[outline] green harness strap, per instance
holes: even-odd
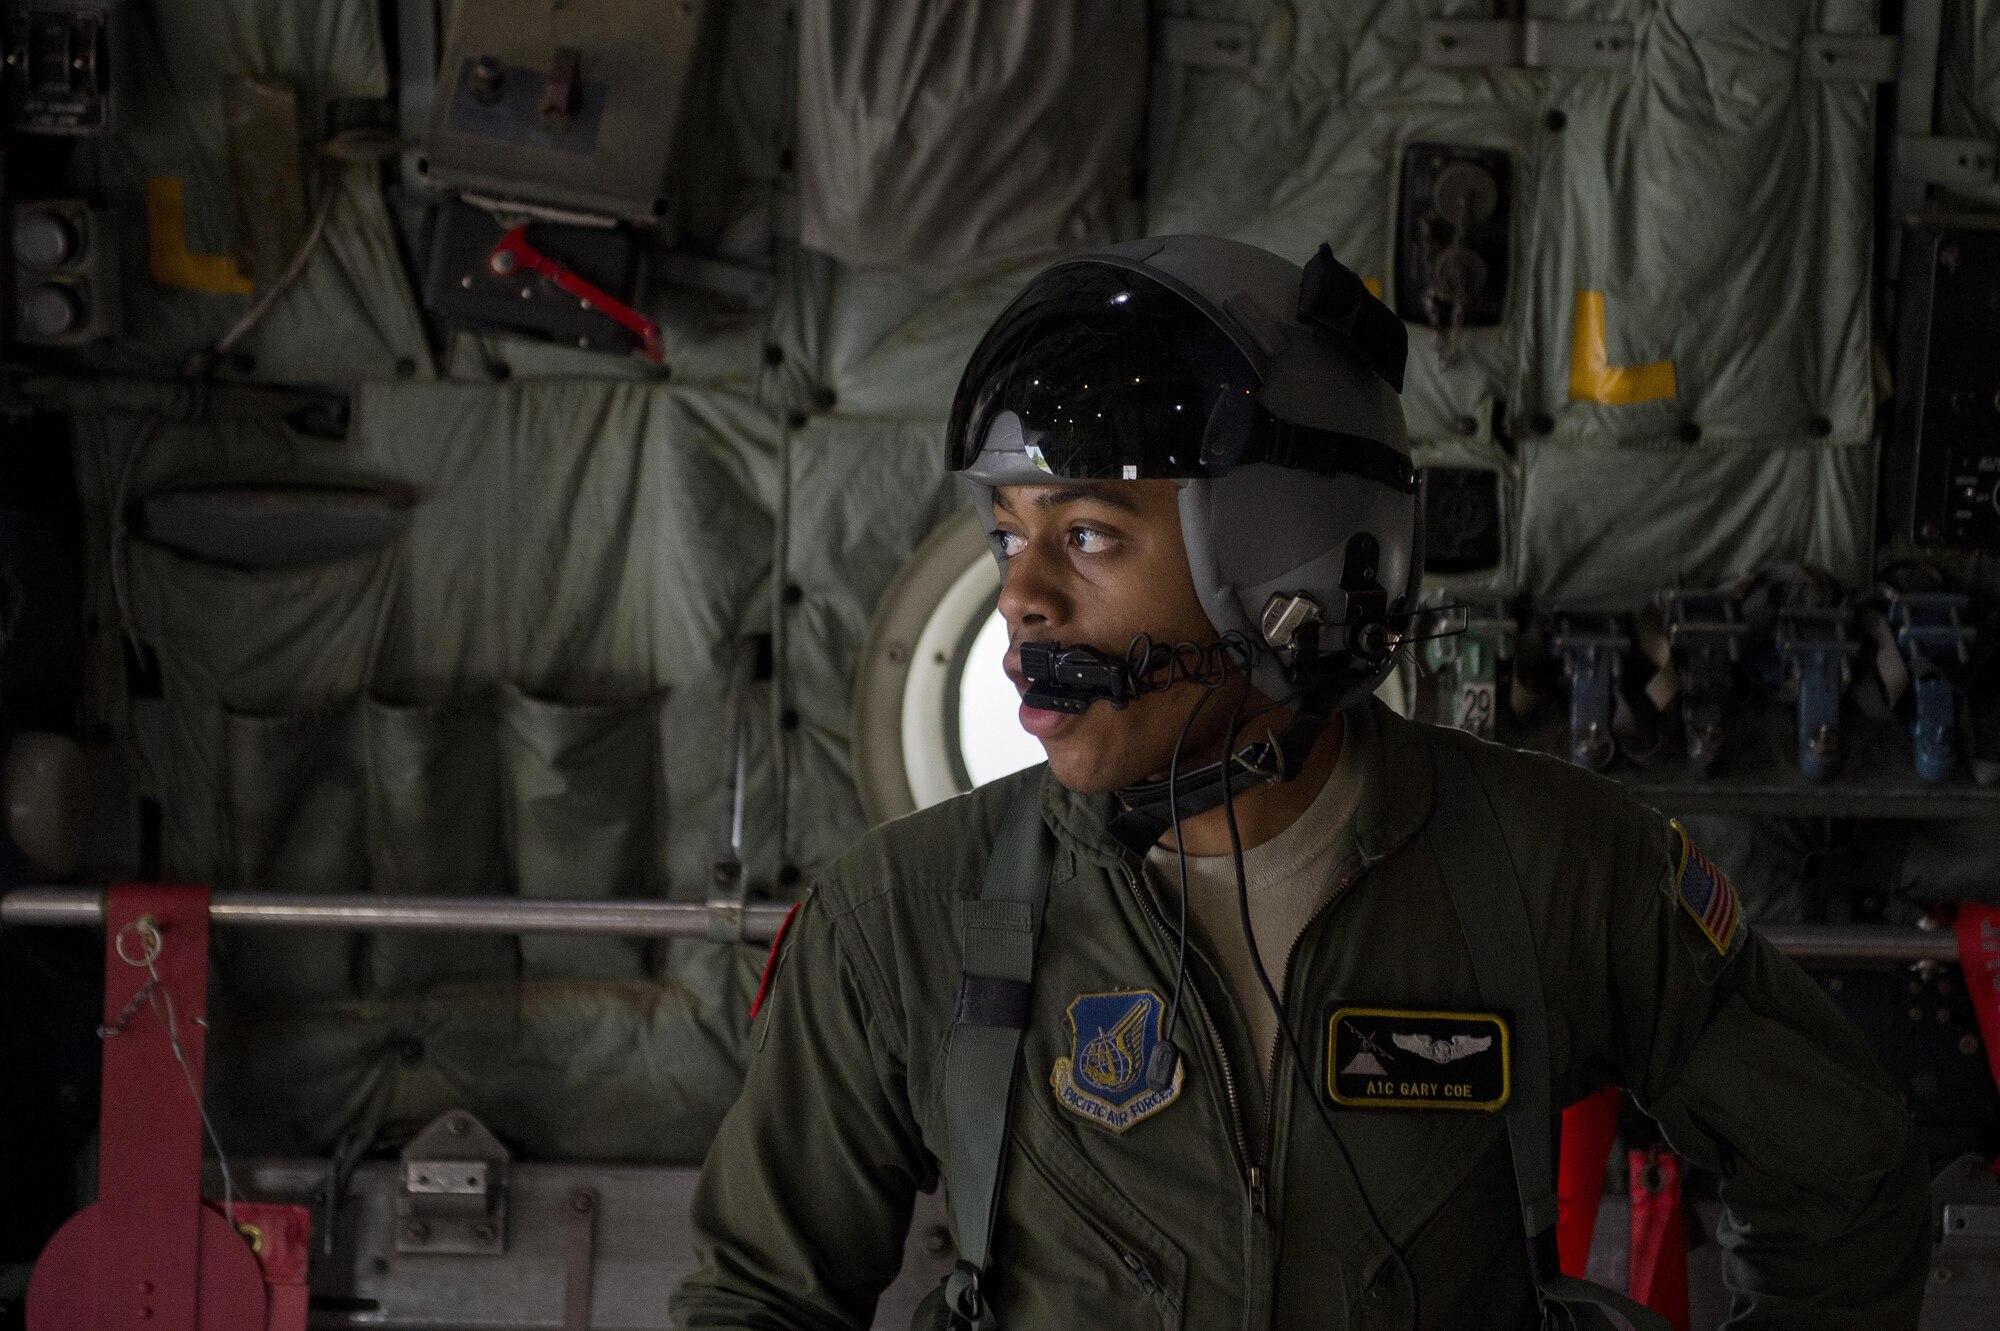
[[[1011,1092],[1031,999],[1035,946],[1054,864],[1040,814],[1039,781],[1025,784],[1004,815],[980,897],[965,902],[962,917],[963,968],[945,1064],[942,1103],[945,1118],[947,1199],[960,1256],[941,1290],[943,1307],[919,1311],[918,1326],[940,1324],[990,1331],[996,1323],[979,1286],[989,1262],[1005,1153]]]
[[[1425,836],[1442,868],[1484,1003],[1509,1013],[1513,1025],[1512,1090],[1503,1114],[1521,1205],[1522,1220],[1545,1327],[1581,1331],[1671,1331],[1666,1319],[1617,1292],[1560,1274],[1552,1241],[1557,1217],[1556,1121],[1551,1086],[1551,1048],[1537,949],[1515,865],[1486,791],[1466,757],[1454,743],[1429,740],[1439,784]]]

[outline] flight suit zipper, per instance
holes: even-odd
[[[1084,1221],[1114,1252],[1149,1297],[1160,1292],[1157,1281],[1142,1258],[1090,1215],[1079,1208],[1076,1212]]]
[[[1198,988],[1190,985],[1184,989],[1207,1032],[1221,1071],[1224,1093],[1235,1143],[1237,1164],[1250,1190],[1252,1205],[1261,1215],[1262,1175],[1250,1157],[1238,1090],[1233,1068]],[[1144,914],[1169,946],[1173,946],[1174,935],[1129,865],[1121,862],[1126,879]]]
[[[1186,992],[1207,1032],[1220,1069],[1239,1163],[1247,1189],[1252,1218],[1246,1236],[1251,1255],[1251,1269],[1260,1273],[1258,1280],[1274,1279],[1275,1235],[1269,1212],[1267,1182],[1278,1093],[1276,1074],[1284,1037],[1281,1030],[1274,1042],[1264,1135],[1257,1160],[1251,1160],[1234,1069],[1198,987],[1188,985]],[[1288,946],[1284,972],[1287,989],[1298,943],[1334,906],[1358,876],[1362,866],[1358,864],[1341,880]],[[1172,947],[1175,936],[1128,863],[1121,861],[1127,882],[1146,917],[1167,944]],[[1244,1304],[1245,1327],[1268,1325],[1270,1313],[1268,1298],[1251,1297]]]
[[[1260,1144],[1260,1161],[1250,1171],[1254,1181],[1253,1208],[1275,1237],[1276,1224],[1267,1218],[1268,1202],[1265,1197],[1264,1181],[1276,1150],[1276,1125],[1279,1102],[1284,1093],[1279,1084],[1285,1041],[1285,1012],[1279,1014],[1280,1029],[1274,1037],[1269,1067],[1264,1128]],[[1299,945],[1324,916],[1331,911],[1359,875],[1362,865],[1356,864],[1333,888],[1326,900],[1313,913],[1288,946],[1278,984],[1286,1012],[1290,1010],[1290,989]],[[1276,1259],[1273,1251],[1267,1278],[1272,1299],[1276,1294]],[[1298,1074],[1311,1080],[1309,1071],[1301,1065]],[[1309,1085],[1308,1093],[1318,1095],[1318,1087]],[[1300,1051],[1303,1065],[1305,1050]],[[1264,1313],[1268,1321],[1268,1304]]]
[[[1268,1171],[1274,1146],[1277,1110],[1280,1098],[1278,1080],[1285,1044],[1284,1017],[1281,1013],[1279,1030],[1274,1036],[1268,1070],[1265,1124],[1260,1144],[1262,1156],[1259,1167],[1251,1171],[1260,1177]],[[1290,1008],[1290,987],[1296,955],[1300,944],[1321,918],[1328,914],[1359,875],[1362,866],[1358,864],[1335,885],[1325,901],[1315,910],[1289,944],[1277,982],[1286,1010]],[[1300,1076],[1309,1076],[1307,1069],[1302,1066],[1299,1071]],[[1311,1093],[1317,1095],[1318,1087],[1310,1087]],[[1302,1060],[1306,1050],[1300,1049]]]

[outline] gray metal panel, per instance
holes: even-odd
[[[1616,22],[1580,22],[1534,19],[1441,19],[1424,21],[1421,32],[1420,58],[1425,65],[1437,68],[1523,67],[1615,71],[1631,69],[1636,47],[1632,24]]]
[[[670,1292],[696,1266],[687,1226],[698,1169],[515,1163],[512,1169],[504,1256],[405,1254],[395,1251],[397,1164],[371,1161],[356,1169],[335,1219],[332,1255],[321,1254],[325,1211],[312,1196],[324,1183],[328,1164],[318,1160],[242,1161],[234,1168],[239,1185],[252,1199],[311,1203],[314,1207],[313,1327],[383,1327],[393,1331],[560,1331],[564,1324],[566,1251],[572,1196],[582,1187],[598,1194],[589,1326],[596,1331],[665,1331]],[[918,1301],[948,1273],[953,1257],[945,1231],[941,1193],[918,1197],[902,1272],[880,1300],[874,1325],[887,1331],[905,1331]]]
[[[1888,35],[1819,33],[1806,36],[1801,47],[1800,73],[1802,78],[1829,79],[1849,79],[1867,82],[1893,82],[1898,78],[1901,66],[1901,39]]]
[[[1250,68],[1252,61],[1255,31],[1250,23],[1169,16],[1162,20],[1159,30],[1161,57],[1169,63],[1215,68]]]
[[[1943,1169],[1932,1183],[1932,1200],[1939,1217],[1938,1239],[1921,1319],[1920,1331],[1970,1331],[1992,1327],[2000,1301],[2000,1183],[1982,1158],[1968,1154]]]
[[[648,223],[661,215],[667,163],[677,136],[686,82],[705,5],[694,0],[573,0],[553,8],[544,0],[482,0],[458,5],[440,63],[424,143],[431,177],[436,183]],[[543,133],[534,115],[558,48],[577,51],[582,91],[571,132]],[[469,67],[489,56],[508,72],[498,101],[489,106],[468,95],[465,84]]]
[[[1936,184],[1961,191],[1975,191],[1991,186],[1996,179],[1996,145],[1981,140],[1899,136],[1896,143],[1900,175],[1908,181]]]

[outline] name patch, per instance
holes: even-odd
[[[1162,1037],[1164,1005],[1159,995],[1149,990],[1079,995],[1069,1006],[1070,1053],[1056,1060],[1049,1079],[1057,1100],[1066,1109],[1119,1134],[1171,1104],[1181,1093],[1185,1076],[1185,1059],[1178,1060],[1171,1084],[1155,1092],[1144,1082],[1147,1061]]]
[[[1511,1053],[1508,1023],[1497,1014],[1408,1010],[1365,1007],[1341,1007],[1329,1018],[1327,1090],[1335,1104],[1353,1107],[1495,1111],[1506,1105],[1511,1093]]]

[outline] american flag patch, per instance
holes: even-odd
[[[1677,893],[1681,903],[1721,954],[1727,954],[1741,916],[1738,895],[1727,877],[1693,843],[1684,828],[1677,821],[1672,824],[1681,841],[1677,869]]]

